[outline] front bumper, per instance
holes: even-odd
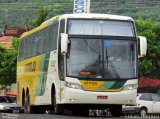
[[[58,103],[63,104],[107,104],[105,105],[113,104],[124,105],[122,104],[135,105],[136,103],[136,98],[137,90],[135,89],[136,90],[132,90],[117,92],[100,92],[86,91],[78,89],[76,89],[65,87],[62,92],[60,102]],[[96,98],[99,96],[105,96],[108,97],[103,99]]]

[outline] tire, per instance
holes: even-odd
[[[81,114],[83,116],[89,116],[89,109],[84,109]]]
[[[30,100],[29,94],[25,97],[24,101],[25,100],[24,104],[25,102],[24,107],[24,113],[29,114],[30,113],[34,113],[35,110],[33,108],[30,104]]]
[[[82,109],[84,110],[80,109],[73,109],[72,112],[73,115],[78,116],[88,116],[89,114],[89,110],[87,109]]]
[[[80,110],[74,109],[72,110],[72,114],[76,116],[80,116],[81,115],[79,111]]]
[[[110,107],[110,111],[112,115],[112,116],[116,117],[120,117],[121,116],[122,106],[123,105],[114,105]]]
[[[22,112],[25,113],[25,94],[23,92],[22,97]]]
[[[139,114],[142,118],[143,117],[147,116],[147,109],[145,108],[141,108],[139,112]]]
[[[64,106],[59,104],[56,104],[56,94],[54,94],[54,98],[52,102],[54,109],[54,113],[58,115],[63,115],[64,113]]]
[[[30,103],[29,95],[27,95],[24,100],[25,101],[24,104],[24,113],[28,114],[32,111],[29,110],[31,110]]]

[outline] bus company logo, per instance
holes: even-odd
[[[85,81],[84,84],[87,85],[95,85],[93,86],[97,85],[97,82],[92,82],[94,81],[91,82],[89,81]]]
[[[51,66],[54,67],[56,66],[56,60],[51,60]]]

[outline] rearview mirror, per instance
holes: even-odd
[[[64,56],[67,52],[68,46],[68,35],[64,33],[61,33],[61,52]]]
[[[138,57],[140,58],[146,56],[147,48],[147,41],[146,37],[140,36],[138,36],[138,46],[139,56]]]

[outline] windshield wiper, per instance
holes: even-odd
[[[105,58],[107,62],[107,71],[108,69],[108,64],[110,64],[112,68],[114,73],[116,76],[116,77],[120,79],[120,76],[116,69],[116,68],[112,62],[109,58],[107,50],[107,47],[106,49],[106,58]]]
[[[97,62],[98,60],[99,70],[101,71],[100,65],[101,63],[101,57],[102,59],[100,52],[100,46],[99,44],[99,48],[97,52],[94,48],[91,48],[93,47],[89,45],[85,39],[84,40],[85,44],[94,52],[97,54],[98,54],[98,56],[94,63],[90,64],[90,65],[98,63]]]
[[[94,52],[99,55],[98,56],[98,57],[96,61],[99,61],[100,64],[101,55],[100,52],[100,45],[99,47],[99,51],[97,51],[89,45],[85,39],[84,40],[85,44]]]

